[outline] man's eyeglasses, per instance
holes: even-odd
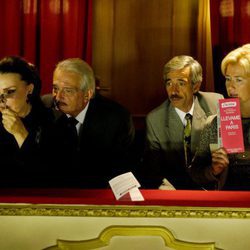
[[[186,81],[182,80],[180,80],[173,82],[170,80],[166,80],[165,83],[166,87],[169,88],[174,86],[180,88],[186,87],[188,83]]]
[[[52,91],[53,89],[53,93],[57,95],[60,91],[63,95],[68,96],[72,96],[78,92],[79,91],[81,90],[77,88],[72,88],[68,87],[60,88],[56,86],[53,86]]]

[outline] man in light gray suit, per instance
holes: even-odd
[[[191,162],[187,162],[187,158],[185,158],[184,139],[184,128],[187,122],[185,117],[188,112],[191,116],[191,126],[190,159],[193,157],[198,146],[200,138],[200,134],[205,124],[207,117],[217,112],[217,100],[223,98],[222,94],[203,92],[199,91],[202,80],[202,69],[200,64],[190,56],[183,55],[174,57],[164,66],[163,77],[168,98],[165,102],[149,113],[146,119],[146,146],[145,155],[143,161],[143,165],[141,181],[145,188],[159,188],[163,189],[167,179],[176,189],[201,189],[190,179],[189,167]],[[165,177],[165,183],[161,184]]]

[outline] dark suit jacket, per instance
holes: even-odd
[[[185,165],[183,139],[183,135],[184,127],[178,115],[168,99],[161,105],[149,113],[146,120],[147,128],[147,146],[144,159],[144,164],[141,170],[142,179],[140,181],[145,182],[145,187],[152,188],[158,188],[161,184],[162,179],[166,178],[178,189],[195,189],[199,188],[190,178]],[[216,113],[217,107],[217,100],[224,97],[222,95],[214,93],[198,92],[194,105],[194,111],[192,120],[191,149],[193,156],[200,140],[200,134],[204,126],[208,116]]]
[[[56,175],[59,181],[59,185],[65,186],[91,188],[99,188],[108,187],[108,180],[116,175],[132,170],[132,163],[130,157],[130,152],[134,137],[134,128],[130,114],[127,110],[117,103],[97,94],[90,102],[83,125],[80,129],[78,148],[74,148],[70,143],[67,132],[67,118],[64,114],[58,118],[55,125],[54,138],[54,158],[53,169],[56,169]]]

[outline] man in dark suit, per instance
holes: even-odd
[[[169,61],[164,67],[164,78],[165,88],[168,95],[168,99],[158,107],[149,113],[146,119],[146,139],[147,143],[142,172],[142,179],[141,181],[145,183],[145,187],[154,188],[168,189],[167,180],[163,181],[163,185],[160,184],[165,177],[176,189],[200,189],[191,179],[189,175],[189,168],[200,139],[200,134],[205,124],[207,117],[217,112],[217,100],[224,97],[216,93],[208,93],[199,91],[202,80],[202,69],[200,64],[190,56],[176,56]],[[186,114],[190,115],[192,124],[190,130],[191,136],[189,136],[190,143],[189,162],[187,158],[184,144],[184,129],[187,124],[187,120],[185,118]]]
[[[132,164],[130,160],[130,152],[134,136],[134,129],[129,112],[119,104],[95,93],[95,81],[93,71],[89,65],[81,59],[75,58],[70,58],[58,63],[53,75],[53,89],[52,93],[56,109],[63,113],[56,121],[53,137],[54,141],[53,146],[53,150],[54,158],[53,163],[59,185],[75,187],[92,188],[101,188],[108,187],[108,180],[117,175],[125,172],[131,170]]]

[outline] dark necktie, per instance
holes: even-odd
[[[189,166],[191,162],[191,131],[192,115],[188,113],[187,113],[185,117],[186,121],[186,126],[184,128],[184,147],[185,157],[186,167],[190,167]]]
[[[78,137],[77,130],[76,126],[78,122],[78,120],[77,120],[73,117],[69,117],[67,121],[67,125],[69,130],[69,134],[70,138],[69,138],[71,143],[76,146],[78,145]]]

